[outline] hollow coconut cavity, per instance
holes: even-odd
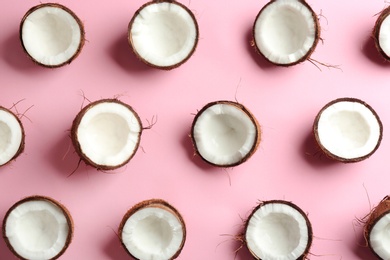
[[[36,6],[27,11],[22,20],[20,26],[20,37],[22,45],[25,51],[34,62],[45,67],[55,68],[71,63],[80,53],[85,41],[85,34],[83,24],[73,11],[62,5],[54,3],[44,3]]]
[[[0,166],[4,165],[11,161],[11,160],[15,159],[23,152],[24,148],[24,142],[25,136],[23,127],[21,122],[17,116],[9,110],[3,107],[0,107]]]
[[[330,102],[321,109],[315,119],[314,126],[314,135],[317,142],[322,151],[329,157],[342,162],[357,162],[366,159],[376,151],[380,144],[382,137],[383,129],[381,121],[375,111],[367,104],[359,99],[351,98],[341,98]]]
[[[304,259],[309,252],[312,241],[312,227],[305,213],[297,206],[290,202],[279,200],[273,200],[260,203],[252,212],[246,223],[244,238],[245,244],[255,259],[278,260],[287,260]]]
[[[260,10],[255,20],[252,33],[256,50],[270,62],[276,65],[289,66],[299,63],[308,59],[314,50],[320,37],[320,29],[317,16],[308,4],[302,0],[272,0]]]
[[[383,10],[376,21],[373,31],[373,36],[375,43],[377,49],[382,56],[388,61],[390,61],[390,20],[389,16],[390,12],[390,7],[387,7],[387,8]]]
[[[144,201],[136,205],[125,214],[119,228],[119,236],[122,244],[128,253],[133,257],[140,260],[161,260],[174,259],[178,257],[184,245],[186,237],[186,230],[183,218],[175,208],[163,200],[157,199],[153,199]]]
[[[40,196],[32,196],[24,199],[13,205],[6,214],[3,223],[3,236],[8,247],[17,258],[22,259],[39,260],[52,259],[58,259],[65,251],[71,242],[73,233],[73,222],[71,216],[66,208],[58,202],[51,198]]]
[[[205,161],[213,165],[223,167],[229,167],[238,165],[244,162],[252,156],[256,150],[260,142],[261,136],[260,126],[254,116],[242,105],[236,102],[228,101],[216,101],[207,104],[199,111],[195,117],[192,125],[191,136],[195,151]]]
[[[390,226],[390,199],[387,195],[370,213],[364,227],[364,236],[372,252],[376,255],[381,259],[390,259],[390,232],[389,234]]]
[[[197,45],[199,32],[197,22],[192,12],[185,6],[173,0],[157,0],[146,3],[137,10],[129,24],[128,29],[128,41],[137,57],[142,61],[148,65],[156,68],[169,70],[178,67],[189,59],[195,50]]]
[[[77,153],[84,162],[100,170],[112,170],[120,167],[126,164],[135,154],[139,146],[142,130],[143,130],[141,121],[137,113],[128,105],[116,99],[105,99],[93,102],[81,110],[74,120],[71,131],[73,144]]]

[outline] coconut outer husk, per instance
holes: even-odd
[[[125,103],[117,99],[102,99],[90,103],[81,110],[77,115],[73,121],[71,131],[71,139],[74,147],[81,160],[85,162],[86,164],[91,166],[99,170],[105,171],[108,170],[113,170],[121,167],[128,163],[134,156],[139,146],[143,128],[142,129],[142,124],[141,120],[138,115],[132,107]],[[94,162],[83,152],[78,138],[77,131],[79,124],[86,112],[94,106],[101,103],[116,103],[121,105],[125,107],[131,111],[134,115],[138,122],[140,126],[141,130],[139,134],[138,141],[135,146],[134,153],[126,160],[121,164],[114,166],[110,166],[98,164]]]
[[[38,195],[33,195],[35,196],[30,196],[23,199],[15,203],[7,212],[3,220],[2,231],[4,240],[7,246],[14,255],[20,259],[24,260],[28,260],[19,255],[14,249],[8,239],[6,232],[6,225],[7,219],[10,213],[18,206],[26,202],[33,201],[44,201],[49,202],[53,204],[59,208],[62,212],[66,219],[68,224],[68,230],[69,230],[64,247],[55,257],[51,258],[51,260],[57,259],[62,256],[71,243],[73,238],[74,228],[74,223],[71,215],[67,208],[64,205],[50,197]]]
[[[49,68],[55,68],[62,67],[62,66],[70,64],[74,59],[78,57],[85,43],[85,32],[84,25],[83,23],[73,11],[65,6],[57,3],[43,3],[38,5],[37,5],[29,9],[23,17],[20,24],[19,29],[19,37],[22,47],[24,51],[33,62],[38,65]],[[50,65],[42,64],[29,54],[23,42],[22,35],[22,29],[25,21],[28,16],[32,13],[38,9],[39,9],[44,7],[50,7],[59,8],[65,11],[71,15],[76,21],[78,24],[80,29],[81,37],[79,45],[77,50],[75,54],[67,60],[62,63],[55,65]]]
[[[308,60],[314,51],[320,39],[321,29],[318,17],[309,4],[305,3],[307,2],[303,0],[295,0],[303,4],[311,12],[315,26],[315,39],[312,46],[304,56],[298,60],[294,62],[288,63],[276,63],[270,60],[261,52],[256,43],[255,38],[255,28],[256,22],[263,11],[270,5],[277,0],[272,0],[266,4],[259,12],[257,15],[252,28],[252,36],[251,45],[254,46],[256,53],[257,53],[264,57],[267,61],[274,65],[280,66],[283,67],[289,67],[305,61]]]
[[[312,226],[305,212],[295,204],[291,202],[283,200],[271,200],[267,201],[263,201],[258,204],[252,211],[249,216],[246,220],[244,224],[244,234],[240,235],[241,239],[240,240],[244,242],[245,246],[247,247],[254,259],[263,260],[260,258],[248,247],[246,239],[246,234],[249,223],[250,220],[259,208],[265,205],[274,203],[277,204],[284,204],[293,208],[299,212],[304,218],[305,219],[308,231],[308,239],[307,246],[305,250],[302,255],[297,258],[297,260],[302,260],[307,259],[307,255],[308,255],[312,244],[313,238],[313,233]]]
[[[382,11],[376,21],[373,29],[372,36],[374,40],[375,45],[378,51],[386,61],[390,61],[390,57],[385,53],[380,45],[379,40],[379,36],[381,28],[383,21],[387,18],[390,13],[390,6],[389,6]]]
[[[169,260],[177,258],[180,254],[184,246],[186,239],[186,228],[185,223],[183,218],[177,209],[170,204],[164,200],[160,199],[150,199],[138,203],[128,210],[124,216],[119,226],[118,230],[119,238],[123,247],[125,248],[127,253],[134,258],[139,259],[133,256],[124,243],[122,237],[123,229],[127,221],[133,214],[142,209],[149,208],[159,208],[167,211],[174,215],[178,219],[182,226],[183,232],[183,239],[181,244],[177,252]]]
[[[329,158],[343,163],[351,163],[358,162],[364,160],[368,158],[378,149],[382,139],[383,135],[383,126],[381,121],[378,115],[372,107],[365,102],[359,99],[355,98],[338,98],[326,104],[319,112],[316,117],[314,121],[313,127],[313,131],[316,142],[321,151]],[[380,128],[380,136],[377,144],[375,148],[367,155],[355,158],[349,158],[351,159],[341,157],[336,155],[332,153],[323,146],[320,141],[318,130],[318,124],[323,111],[333,104],[340,102],[345,102],[343,101],[350,102],[356,102],[361,104],[368,108],[376,118]]]
[[[364,237],[367,242],[370,249],[375,255],[381,259],[381,257],[377,255],[378,254],[374,251],[370,241],[370,234],[374,226],[381,218],[390,213],[390,197],[386,195],[374,209],[369,213],[367,221],[366,221],[364,226],[363,233]]]
[[[21,121],[18,116],[17,116],[10,110],[1,106],[0,105],[0,110],[2,110],[10,114],[16,119],[20,126],[22,133],[22,137],[21,142],[19,148],[13,157],[7,162],[1,165],[0,166],[0,167],[6,165],[17,158],[21,153],[23,153],[25,146],[25,133],[23,125]]]
[[[130,46],[132,51],[137,58],[139,60],[150,67],[159,69],[164,70],[171,70],[176,68],[188,61],[195,51],[197,47],[199,38],[199,27],[196,19],[194,14],[193,13],[189,8],[175,0],[153,0],[151,1],[146,3],[141,6],[134,14],[128,25],[128,42]],[[159,66],[155,64],[151,63],[146,60],[138,53],[134,47],[133,40],[131,35],[131,31],[134,21],[141,11],[146,7],[153,4],[158,4],[160,3],[168,3],[177,5],[181,7],[188,12],[188,13],[192,18],[194,22],[196,29],[196,34],[194,47],[187,57],[180,62],[170,66]]]
[[[243,105],[237,102],[230,101],[224,100],[216,101],[207,104],[200,110],[199,110],[194,119],[191,128],[191,133],[190,135],[195,152],[195,154],[199,155],[202,160],[214,166],[226,168],[231,167],[237,166],[247,161],[256,151],[261,141],[261,127],[254,115]],[[256,128],[256,132],[255,143],[251,149],[246,156],[239,161],[235,163],[224,165],[216,164],[209,161],[204,158],[200,153],[197,147],[194,136],[194,128],[198,118],[205,110],[214,105],[219,105],[217,104],[221,104],[233,106],[243,111],[250,119],[254,124]]]

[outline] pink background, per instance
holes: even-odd
[[[318,14],[322,13],[321,22],[323,44],[319,43],[312,58],[322,62],[341,66],[341,70],[321,67],[322,71],[308,62],[289,68],[281,68],[270,65],[254,52],[250,45],[250,31],[258,11],[268,2],[264,0],[233,1],[229,0],[203,1],[191,0],[181,1],[195,13],[200,29],[200,38],[197,50],[188,62],[173,71],[160,71],[148,67],[136,60],[127,43],[127,25],[135,11],[143,4],[143,0],[89,1],[65,0],[61,2],[75,12],[84,21],[87,40],[80,56],[69,66],[51,70],[34,65],[21,50],[18,35],[19,22],[26,11],[40,1],[3,1],[0,18],[0,106],[9,107],[21,100],[15,108],[21,113],[33,106],[22,120],[26,133],[26,150],[18,159],[0,169],[0,216],[2,220],[9,207],[21,198],[36,194],[50,196],[62,202],[71,211],[75,224],[74,240],[61,259],[129,259],[115,234],[122,217],[131,206],[145,199],[160,198],[167,200],[181,212],[187,224],[187,241],[179,259],[234,259],[234,251],[241,245],[232,238],[241,231],[242,221],[259,200],[284,199],[295,203],[307,212],[312,223],[315,237],[311,251],[313,259],[375,259],[368,249],[363,246],[362,229],[354,220],[364,217],[376,203],[389,193],[388,185],[390,178],[388,166],[390,149],[389,134],[390,111],[388,105],[390,65],[382,61],[370,37],[377,13],[385,7],[385,2],[377,0],[365,0],[356,4],[346,1],[330,1],[310,0],[310,5]],[[155,117],[159,120],[152,129],[144,131],[141,142],[142,147],[126,167],[107,174],[82,164],[74,175],[67,177],[77,165],[78,159],[71,144],[69,133],[72,121],[84,103],[82,92],[90,100],[120,96],[121,100],[131,105],[137,111],[145,125]],[[226,170],[208,166],[193,154],[189,133],[194,113],[208,102],[223,99],[236,99],[251,110],[262,126],[263,139],[258,150],[251,159],[241,166]],[[377,152],[366,161],[346,165],[331,161],[317,153],[311,133],[312,124],[316,114],[327,102],[339,97],[353,97],[363,99],[377,111],[384,125],[384,138]],[[0,244],[0,259],[13,259],[2,238]],[[246,249],[241,249],[236,259],[241,260],[251,259]]]

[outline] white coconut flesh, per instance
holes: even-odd
[[[369,239],[370,245],[373,251],[379,256],[383,259],[390,259],[390,246],[389,248],[390,240],[390,213],[387,213],[378,220],[373,226],[369,235]]]
[[[253,150],[256,145],[258,134],[257,125],[249,115],[237,106],[226,103],[218,103],[208,107],[198,116],[193,127],[193,138],[195,142],[198,153],[207,161],[217,165],[233,165],[241,161]]]
[[[78,141],[83,154],[96,165],[107,166],[116,166],[121,165],[134,155],[138,146],[142,127],[136,114],[126,106],[120,103],[112,102],[101,102],[90,107],[85,113],[80,121],[76,131]]]
[[[53,6],[43,6],[32,12],[26,17],[22,25],[21,32],[21,37],[24,47],[29,55],[38,62],[46,66],[57,66],[65,63],[76,55],[79,50],[80,45],[82,41],[82,30],[77,20],[68,12],[61,7]]]
[[[23,135],[22,127],[19,121],[15,117],[14,115],[9,112],[5,110],[0,109],[0,165],[3,165],[10,161],[16,155],[19,150],[22,143]]]
[[[254,29],[254,37],[255,43],[260,52],[269,60],[276,64],[288,64],[297,62],[303,58],[312,48],[315,43],[317,35],[316,24],[311,10],[304,4],[297,0],[275,0],[262,9],[255,22]]]
[[[378,41],[380,47],[385,54],[389,57],[390,57],[390,18],[388,14],[387,17],[384,19],[380,25]]]
[[[380,141],[381,135],[381,125],[371,109],[359,102],[349,101],[339,101],[341,102],[336,102],[322,111],[318,123],[318,138],[321,145],[332,154],[341,158],[348,159],[353,159],[363,157],[368,155],[374,151]]]
[[[37,260],[50,259],[56,256],[63,250],[66,245],[69,233],[69,224],[63,211],[56,205],[48,201],[42,200],[33,200],[22,203],[13,209],[9,214],[5,222],[5,233],[8,240],[14,251],[20,256],[26,259]]]
[[[169,210],[157,207],[149,207],[138,210],[127,219],[122,231],[122,242],[130,253],[133,256],[138,259],[147,260],[162,260],[171,259],[182,247],[184,236],[183,225],[177,216]]]
[[[142,8],[134,19],[130,29],[130,33],[129,37],[135,51],[142,59],[151,64],[160,67],[167,67],[174,66],[184,61],[192,54],[197,42],[197,26],[193,16],[185,8],[178,4],[169,2],[161,2],[149,4]]]
[[[262,206],[252,215],[247,226],[245,237],[248,249],[256,256],[260,259],[275,260],[294,260],[303,255],[307,249],[307,248],[310,243],[309,233],[310,234],[305,217],[296,209],[284,203],[270,203]]]

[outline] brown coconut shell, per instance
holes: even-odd
[[[0,110],[2,110],[8,113],[14,117],[16,119],[20,126],[22,133],[22,139],[19,148],[15,154],[9,161],[4,164],[0,165],[0,167],[5,165],[16,159],[21,153],[23,153],[25,146],[25,133],[23,125],[21,121],[18,116],[17,116],[10,110],[1,106],[0,105]]]
[[[372,107],[365,102],[359,99],[355,98],[338,98],[328,103],[320,110],[315,118],[313,126],[313,131],[316,142],[322,152],[328,157],[334,160],[344,163],[351,163],[358,162],[364,160],[368,158],[378,149],[382,139],[383,135],[383,126],[381,121],[378,115]],[[334,104],[340,102],[344,102],[342,101],[360,103],[370,110],[376,118],[380,128],[380,136],[377,144],[375,148],[368,154],[357,158],[353,158],[349,159],[338,156],[332,153],[323,146],[320,141],[318,130],[318,124],[321,116],[324,110],[325,110],[330,106]]]
[[[261,129],[260,125],[254,115],[243,105],[237,102],[230,101],[224,100],[219,100],[221,101],[216,101],[206,104],[202,109],[198,111],[193,121],[191,128],[191,133],[190,135],[194,149],[196,154],[200,156],[202,160],[214,166],[226,168],[229,167],[233,167],[241,164],[247,161],[256,151],[261,141]],[[233,106],[244,112],[250,119],[256,127],[256,135],[255,139],[256,141],[254,145],[246,156],[239,161],[235,163],[225,165],[221,165],[213,163],[205,159],[201,154],[198,149],[194,136],[194,128],[197,121],[200,115],[206,110],[210,107],[219,104],[223,104]]]
[[[8,217],[13,210],[18,206],[26,202],[33,201],[44,201],[49,202],[53,204],[61,210],[67,221],[69,229],[68,235],[63,249],[54,257],[50,260],[57,259],[62,256],[71,243],[73,238],[74,228],[74,223],[71,215],[67,208],[59,202],[50,197],[38,195],[33,195],[35,196],[30,196],[23,199],[15,203],[7,212],[3,220],[2,231],[4,240],[7,246],[14,255],[20,259],[24,260],[28,260],[19,255],[12,246],[8,238],[6,231],[6,225]]]
[[[138,115],[132,107],[125,103],[117,99],[100,99],[102,100],[95,101],[90,103],[81,110],[77,115],[73,121],[71,131],[71,139],[74,147],[81,160],[85,162],[86,164],[91,166],[99,170],[105,171],[108,170],[113,170],[121,167],[128,163],[134,156],[139,146],[142,133],[142,124],[141,120]],[[134,152],[128,159],[121,164],[114,166],[101,165],[94,162],[84,153],[81,147],[77,133],[78,125],[79,127],[80,122],[87,111],[96,105],[100,104],[102,103],[116,103],[121,105],[125,107],[133,113],[138,122],[141,127],[141,132],[140,130],[138,141],[135,147]]]
[[[369,247],[374,254],[381,259],[381,257],[377,255],[378,254],[374,251],[370,241],[370,234],[372,230],[375,225],[381,218],[390,213],[390,197],[386,195],[382,200],[370,213],[366,222],[365,223],[364,227],[363,232],[364,237],[367,242]]]
[[[57,3],[43,3],[38,5],[37,5],[29,9],[23,17],[20,24],[19,29],[19,36],[22,47],[24,51],[28,56],[34,63],[44,67],[51,68],[57,68],[71,63],[74,59],[78,57],[85,43],[85,31],[83,23],[73,11],[65,6]],[[59,8],[65,11],[71,15],[76,21],[78,24],[80,29],[81,37],[80,43],[76,52],[72,57],[60,64],[56,65],[50,65],[42,64],[29,54],[24,44],[22,37],[22,31],[24,23],[27,17],[32,13],[38,9],[42,8],[45,7],[50,7]]]
[[[271,200],[267,201],[263,201],[256,206],[252,211],[247,219],[246,218],[244,229],[244,234],[240,235],[241,239],[239,240],[243,241],[245,246],[247,247],[254,259],[263,260],[253,253],[249,247],[248,247],[246,239],[246,234],[249,224],[249,222],[252,217],[256,212],[258,209],[268,204],[284,204],[289,206],[293,208],[299,212],[303,217],[305,219],[308,230],[308,241],[307,246],[303,254],[296,259],[298,260],[302,260],[307,259],[307,255],[308,255],[312,244],[313,238],[313,233],[312,226],[305,212],[295,204],[291,202],[283,200]],[[267,259],[262,259],[265,260]]]
[[[138,59],[139,60],[145,64],[153,68],[155,68],[163,70],[171,70],[178,67],[186,62],[192,56],[195,51],[197,47],[199,36],[199,27],[196,19],[194,14],[193,13],[189,8],[175,0],[153,0],[151,1],[146,3],[141,6],[134,14],[128,25],[128,42],[130,46],[132,51]],[[170,66],[159,66],[149,62],[142,57],[137,51],[134,46],[132,37],[131,32],[134,21],[141,11],[146,7],[150,5],[156,4],[160,4],[158,3],[168,3],[177,5],[181,7],[188,12],[188,13],[192,18],[194,22],[196,28],[196,32],[197,34],[195,40],[195,44],[192,50],[185,59],[178,63]]]
[[[372,35],[374,40],[375,45],[378,51],[386,61],[390,61],[390,57],[385,53],[380,45],[379,40],[379,36],[381,28],[383,21],[387,18],[390,13],[390,6],[389,6],[382,11],[377,19],[373,29]]]
[[[256,53],[260,54],[263,58],[269,62],[274,65],[285,67],[287,67],[292,66],[305,61],[308,60],[314,51],[320,39],[321,29],[318,17],[309,4],[305,3],[307,2],[303,0],[296,0],[298,1],[304,5],[311,12],[315,26],[315,39],[312,46],[311,47],[307,53],[300,59],[294,62],[285,64],[277,63],[274,62],[270,60],[262,53],[257,45],[255,38],[255,28],[256,22],[262,13],[269,5],[273,4],[276,0],[272,0],[269,2],[261,9],[257,15],[252,28],[252,38],[251,45],[253,45],[255,49]]]
[[[119,226],[118,230],[119,238],[123,247],[130,256],[136,259],[127,248],[123,241],[122,237],[123,229],[127,221],[133,214],[142,209],[149,208],[159,208],[167,211],[174,215],[178,219],[181,224],[183,228],[183,239],[179,249],[173,257],[168,260],[177,258],[180,254],[184,246],[186,239],[186,228],[185,223],[183,218],[177,209],[164,200],[160,199],[150,199],[140,202],[127,211],[122,220]],[[141,260],[143,259],[138,259]]]

